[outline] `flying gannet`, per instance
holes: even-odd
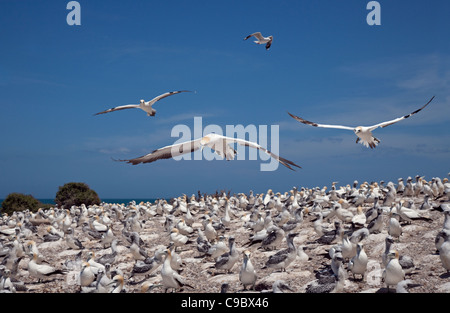
[[[239,145],[246,146],[260,150],[269,155],[288,168],[294,170],[291,166],[300,167],[294,163],[275,154],[256,143],[241,139],[222,136],[214,133],[210,133],[204,137],[194,140],[163,147],[143,156],[134,159],[126,160],[116,160],[119,161],[126,162],[134,165],[142,163],[150,163],[162,159],[167,159],[193,152],[197,150],[202,149],[206,146],[212,149],[217,154],[222,157],[226,158],[226,160],[233,160],[237,152],[229,145],[233,143],[238,143]]]
[[[253,35],[257,40],[253,41],[258,44],[266,44],[266,50],[268,50],[271,46],[273,40],[273,36],[264,37],[260,32],[255,32],[245,37],[244,40],[246,40],[252,37]]]
[[[95,114],[93,115],[98,115],[107,113],[120,110],[136,108],[142,109],[143,111],[147,112],[147,116],[155,116],[156,112],[156,111],[152,106],[158,101],[169,96],[177,94],[183,92],[191,92],[187,90],[182,90],[180,91],[175,91],[167,92],[156,97],[149,101],[142,100],[141,99],[139,104],[131,104],[120,106],[115,107]]]
[[[413,112],[407,115],[388,121],[376,124],[372,126],[361,126],[353,127],[337,125],[333,125],[319,124],[314,122],[308,121],[300,117],[294,115],[288,112],[289,115],[296,120],[304,124],[310,125],[315,127],[330,128],[349,130],[353,130],[357,137],[356,143],[361,142],[365,147],[375,148],[381,141],[373,136],[371,132],[378,128],[383,128],[396,123],[409,117],[419,112],[427,106],[434,98],[434,95],[425,105]]]

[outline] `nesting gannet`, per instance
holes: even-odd
[[[192,227],[187,225],[183,217],[176,225],[176,227],[181,235],[190,236],[192,233],[193,235],[194,230]]]
[[[89,263],[93,271],[96,275],[99,269],[105,270],[105,266],[104,265],[100,263],[95,260],[95,252],[91,251],[89,251],[88,254],[87,262]]]
[[[438,254],[439,254],[439,250],[446,240],[445,238],[446,238],[450,237],[450,229],[447,229],[443,228],[445,229],[440,230],[436,236],[435,239],[435,245],[437,253]]]
[[[124,277],[121,275],[115,275],[112,280],[110,284],[114,288],[109,292],[112,293],[120,293],[124,291]]]
[[[206,237],[206,236],[201,228],[197,228],[197,232],[198,236],[196,240],[197,246],[197,251],[198,251],[204,256],[206,255],[211,247],[211,245]]]
[[[332,208],[335,212],[336,216],[344,223],[351,223],[354,216],[354,214],[349,210],[342,207],[342,205],[344,202],[343,198],[335,202]]]
[[[225,198],[226,203],[225,208],[224,216],[220,218],[220,223],[226,228],[228,228],[229,227],[231,223],[230,212],[230,204],[228,200],[228,199]]]
[[[80,288],[89,286],[95,281],[98,270],[95,274],[88,262],[83,262],[80,273],[79,274],[79,278]]]
[[[156,110],[152,107],[156,102],[169,96],[177,94],[183,92],[191,92],[187,90],[180,90],[182,91],[177,91],[167,92],[156,97],[149,101],[142,100],[141,99],[139,104],[131,104],[120,106],[115,107],[98,113],[94,114],[95,115],[103,114],[115,111],[127,109],[137,108],[141,109],[147,113],[147,116],[155,116],[156,112]]]
[[[300,167],[294,163],[275,154],[256,143],[241,139],[228,137],[212,133],[195,140],[185,142],[163,147],[143,156],[128,160],[117,160],[135,165],[142,163],[150,163],[162,159],[168,159],[196,151],[205,147],[209,147],[217,154],[227,160],[233,160],[237,152],[229,145],[235,143],[244,146],[246,146],[260,150],[272,157],[289,169],[294,170],[291,166]]]
[[[390,251],[388,254],[388,262],[384,271],[383,272],[382,277],[387,287],[389,293],[389,287],[392,286],[397,286],[397,284],[405,278],[405,274],[399,262],[399,255],[397,251]]]
[[[355,228],[359,228],[364,227],[367,219],[365,214],[362,209],[362,206],[358,206],[357,209],[357,214],[354,215],[351,221],[353,227]]]
[[[259,44],[263,44],[267,45],[265,47],[267,51],[270,48],[273,41],[273,36],[264,37],[260,32],[255,32],[245,37],[244,40],[246,40],[252,37],[252,36],[256,38],[257,40],[253,41],[256,43]]]
[[[429,201],[430,197],[429,195],[425,195],[424,198],[424,202],[420,205],[419,209],[422,210],[431,210],[433,207],[431,203]]]
[[[132,243],[131,246],[129,248],[131,253],[132,253],[133,258],[137,261],[137,260],[141,260],[142,261],[149,257],[147,253],[140,245],[139,238],[140,240],[138,233],[134,232],[132,233],[131,234]]]
[[[185,286],[189,287],[193,289],[195,288],[189,285],[190,284],[185,283],[184,278],[171,268],[171,253],[170,249],[166,249],[165,254],[166,252],[166,257],[163,264],[160,274],[161,274],[162,282],[163,287],[164,285],[165,292],[167,292],[167,290],[171,288],[175,290],[179,289]]]
[[[349,260],[353,258],[357,253],[357,244],[350,241],[350,236],[349,238],[348,234],[344,234],[340,245],[342,256],[344,260]]]
[[[175,246],[173,242],[170,242],[168,248],[171,252],[171,265],[172,269],[176,271],[181,272],[183,267],[185,264],[181,257],[175,250],[176,247]]]
[[[370,233],[380,233],[382,230],[384,224],[383,223],[383,216],[382,214],[383,210],[380,206],[378,209],[377,207],[377,214],[376,218],[371,221],[368,225],[367,227]]]
[[[87,235],[90,239],[95,240],[101,240],[102,238],[102,232],[97,231],[93,230],[89,227],[88,223],[86,222],[87,223],[83,223],[82,229],[83,233]]]
[[[274,225],[269,229],[267,230],[268,234],[267,235],[261,242],[261,248],[262,248],[266,250],[272,250],[279,246],[279,245],[283,240],[285,237],[285,233],[283,229]]]
[[[190,243],[189,237],[185,236],[186,235],[181,234],[178,228],[173,228],[171,233],[170,234],[169,238],[170,236],[171,243],[172,241],[175,249],[176,249],[183,246],[187,243]]]
[[[403,205],[403,200],[401,200],[398,205],[396,213],[399,214],[400,218],[405,221],[409,224],[413,221],[416,220],[423,220],[429,222],[433,221],[432,220],[432,219],[425,216],[422,216],[419,212],[412,208],[408,208]]]
[[[102,223],[98,215],[95,216],[90,218],[89,221],[89,226],[90,226],[92,230],[102,233],[106,232],[108,230],[108,226]]]
[[[297,249],[297,262],[303,263],[309,260],[310,258],[308,254],[304,251],[308,248],[305,246],[298,246]]]
[[[450,237],[448,233],[449,232],[444,232],[443,237],[444,237],[444,241],[440,247],[439,250],[439,254],[442,265],[447,272],[448,273],[450,273]]]
[[[95,287],[96,285],[96,293],[110,293],[112,289],[111,284],[112,280],[103,270],[99,270],[97,275],[96,278]]]
[[[141,276],[145,276],[144,280],[148,277],[152,275],[162,264],[164,260],[163,261],[163,256],[165,253],[165,251],[157,250],[154,255],[153,257],[149,257],[147,258],[143,261],[140,260],[135,263],[131,272],[130,277]]]
[[[110,226],[108,226],[108,230],[102,234],[101,244],[102,244],[104,248],[106,248],[110,247],[112,242],[116,239],[116,237],[112,230]]]
[[[226,244],[224,236],[219,236],[218,240],[213,244],[210,247],[206,253],[209,256],[215,260],[220,256],[228,251],[229,249]]]
[[[215,265],[216,270],[225,270],[228,274],[239,259],[239,255],[237,250],[235,246],[235,238],[233,237],[229,237],[228,242],[229,240],[229,251],[225,253],[218,257],[216,261],[214,267]]]
[[[343,235],[343,229],[339,220],[336,220],[334,223],[335,229],[325,231],[323,235],[317,239],[318,243],[326,245],[334,243],[338,240],[341,240]]]
[[[360,275],[362,276],[362,280],[364,280],[368,262],[368,258],[361,243],[357,243],[357,251],[355,256],[349,261],[348,268],[353,274],[354,279],[356,275]]]
[[[270,256],[265,265],[265,267],[275,269],[275,270],[279,269],[282,271],[286,271],[286,267],[292,263],[296,259],[297,255],[297,249],[294,244],[293,240],[299,233],[291,233],[286,236],[286,240],[289,248],[279,251],[273,255]]]
[[[378,128],[383,128],[396,123],[413,115],[419,112],[427,106],[434,98],[434,95],[425,105],[413,112],[407,115],[388,121],[377,124],[370,126],[361,126],[353,127],[337,125],[332,125],[320,124],[305,120],[288,112],[289,115],[296,120],[304,124],[310,125],[315,127],[330,128],[349,130],[354,131],[357,137],[356,143],[361,142],[365,147],[375,148],[381,141],[373,136],[371,132]]]
[[[31,259],[28,264],[28,271],[30,275],[31,276],[39,279],[39,281],[46,279],[54,275],[62,274],[66,274],[66,271],[59,269],[56,268],[46,264],[39,264],[38,261],[38,256],[35,254],[33,254]]]
[[[444,215],[444,221],[442,229],[439,231],[435,238],[435,246],[437,251],[439,251],[439,249],[446,240],[445,238],[450,235],[450,210],[447,209],[443,211]]]
[[[104,265],[109,264],[114,264],[117,258],[118,253],[117,246],[118,240],[116,239],[114,239],[111,245],[111,253],[105,254],[103,255],[98,259],[95,261],[97,262]]]
[[[67,245],[70,249],[79,250],[85,249],[84,248],[84,247],[79,239],[74,237],[74,232],[73,228],[69,227],[67,230],[67,234],[66,234],[65,238]]]
[[[16,293],[16,289],[10,278],[11,271],[10,270],[5,268],[1,271],[0,272],[0,293]]]
[[[402,227],[400,223],[398,218],[399,216],[398,214],[391,211],[390,214],[390,216],[388,224],[388,233],[391,237],[396,238],[399,240],[401,235],[402,235]]]
[[[250,251],[246,250],[243,253],[243,263],[240,270],[239,275],[239,279],[240,281],[243,285],[245,291],[247,286],[251,286],[251,288],[254,288],[257,278],[256,272],[254,267],[250,259],[251,254]]]
[[[409,274],[415,269],[415,265],[413,260],[410,256],[406,255],[403,255],[399,256],[398,261],[402,268],[405,274]],[[395,250],[390,250],[393,243],[394,243],[394,239],[389,235],[385,238],[385,250],[383,254],[382,255],[382,261],[384,266],[386,266],[390,259],[389,258],[389,254],[393,251],[395,252]]]

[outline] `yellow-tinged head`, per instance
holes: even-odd
[[[211,140],[212,139],[208,136],[206,136],[202,138],[200,142],[201,145],[207,145]]]
[[[361,214],[363,213],[362,207],[360,204],[357,208],[358,213]]]

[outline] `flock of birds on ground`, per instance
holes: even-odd
[[[397,183],[373,182],[338,187],[334,182],[331,188],[296,188],[284,193],[269,191],[265,194],[233,194],[221,192],[212,195],[202,194],[144,203],[86,205],[40,209],[36,212],[17,211],[10,215],[2,214],[0,221],[0,292],[61,292],[108,293],[131,292],[205,292],[195,287],[197,283],[208,282],[208,292],[216,287],[216,292],[305,292],[310,293],[345,292],[349,282],[368,283],[368,249],[374,236],[384,236],[385,251],[373,257],[380,264],[382,284],[387,291],[406,292],[418,285],[412,277],[422,267],[417,262],[417,251],[407,255],[400,255],[396,247],[405,235],[405,229],[419,223],[436,226],[429,230],[433,235],[426,246],[436,248],[433,252],[439,254],[440,265],[435,269],[443,280],[450,277],[450,186],[448,179],[436,177],[427,182],[423,177],[417,176]],[[294,287],[298,270],[306,267],[315,276],[301,288]],[[419,239],[410,234],[413,241]]]

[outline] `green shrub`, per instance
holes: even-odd
[[[55,203],[60,207],[64,206],[65,208],[69,208],[74,205],[77,206],[84,204],[87,206],[101,203],[101,201],[97,194],[94,190],[90,189],[88,185],[84,183],[70,182],[72,183],[67,183],[63,186],[60,186],[55,198]]]
[[[36,199],[32,196],[19,193],[10,193],[2,203],[1,213],[6,213],[9,215],[15,211],[19,211],[28,210],[35,212],[41,207],[42,207],[42,203]]]

